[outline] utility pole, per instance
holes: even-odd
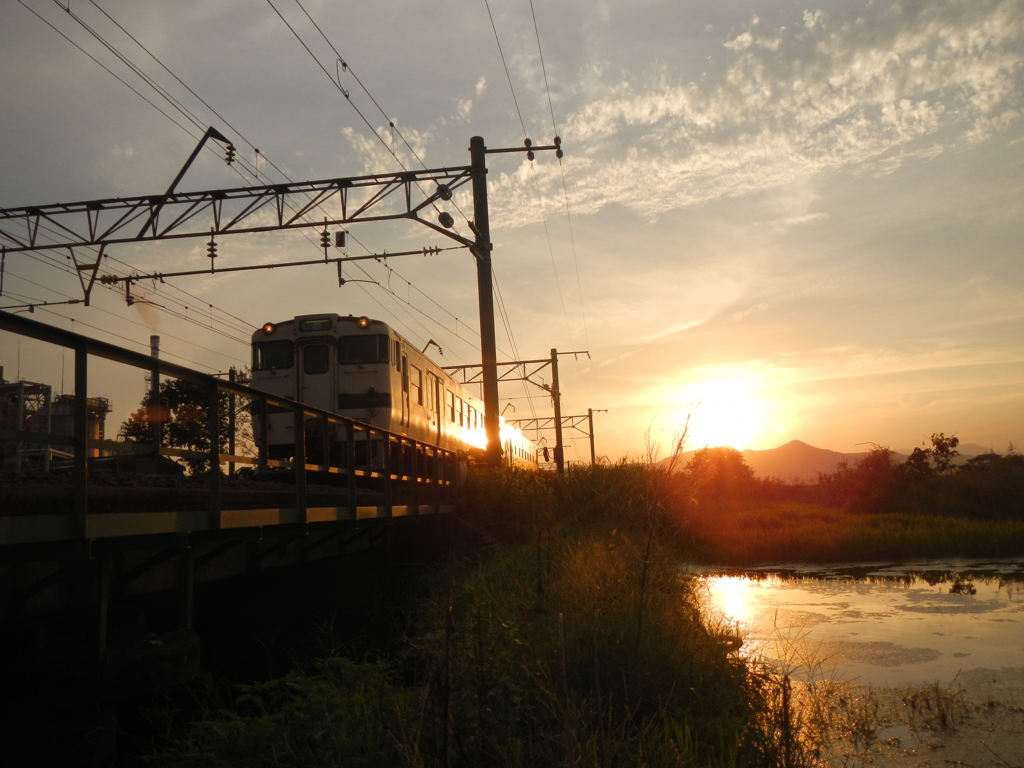
[[[485,433],[487,437],[486,463],[491,466],[500,466],[502,451],[500,440],[499,405],[495,325],[492,282],[491,249],[486,181],[486,148],[483,137],[473,136],[470,141],[472,187],[474,199],[474,221],[471,225],[475,236],[473,252],[476,257],[480,322]]]
[[[555,461],[558,475],[564,475],[565,470],[560,397],[558,365],[558,354],[557,349],[551,348],[552,381],[551,390],[554,412],[556,444],[555,449]]]
[[[589,437],[590,441],[591,457],[591,465],[596,465],[596,457],[595,440],[593,418],[593,414],[596,412],[607,412],[607,409],[599,409],[596,411],[588,408]]]

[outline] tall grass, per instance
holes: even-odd
[[[796,740],[787,735],[789,704],[780,705],[780,682],[738,657],[739,638],[704,617],[693,584],[680,574],[679,487],[669,475],[643,464],[625,463],[570,472],[564,479],[536,473],[476,471],[464,489],[463,521],[481,533],[488,545],[427,575],[409,606],[409,636],[403,649],[383,661],[357,663],[334,657],[308,663],[285,678],[241,688],[232,707],[208,709],[154,764],[182,766],[246,765],[287,766],[383,765],[416,767],[537,766],[794,766],[802,759]]]

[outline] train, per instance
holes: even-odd
[[[383,321],[349,315],[319,314],[298,316],[279,322],[268,322],[252,334],[252,388],[292,400],[467,456],[481,453],[487,446],[482,401]],[[501,419],[502,461],[507,466],[536,470],[539,465],[538,449],[530,439]],[[294,452],[294,422],[289,412],[268,414],[267,447],[269,459],[290,459]]]

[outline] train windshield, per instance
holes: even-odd
[[[254,370],[261,370],[291,368],[294,361],[293,341],[288,340],[259,342],[255,345],[254,354]]]
[[[338,338],[338,361],[341,365],[389,363],[389,335],[361,335],[359,336],[347,336]]]

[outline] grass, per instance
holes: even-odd
[[[692,552],[699,559],[723,564],[744,565],[768,562],[849,562],[869,560],[950,557],[1000,557],[1024,554],[1024,521],[1000,521],[947,517],[881,513],[865,514],[809,503],[790,502],[687,511],[682,523],[692,536]]]
[[[641,465],[625,464],[572,473],[564,480],[534,472],[476,472],[464,490],[464,522],[481,533],[486,544],[469,556],[424,572],[408,605],[408,633],[404,645],[383,659],[351,660],[339,654],[301,664],[285,678],[236,688],[234,699],[217,705],[213,700],[153,763],[158,766],[408,766],[412,768],[591,766],[641,765],[680,768],[790,767],[800,764],[799,745],[787,735],[788,705],[780,706],[779,681],[740,658],[735,634],[701,615],[701,597],[691,581],[681,576],[679,531],[670,525],[673,496],[664,476]]]
[[[564,478],[542,473],[474,471],[463,489],[462,521],[485,542],[470,555],[422,573],[407,603],[408,628],[405,642],[384,657],[354,660],[338,652],[300,664],[286,677],[236,689],[233,700],[206,707],[152,763],[157,766],[407,766],[411,768],[604,766],[792,768],[813,763],[831,733],[869,743],[881,720],[870,698],[838,700],[825,687],[793,683],[785,673],[739,655],[736,633],[702,613],[702,597],[677,566],[686,557],[730,564],[953,556],[997,556],[1024,552],[1024,524],[909,515],[859,514],[810,503],[767,503],[729,497],[730,488],[704,479],[701,486],[637,462],[573,470]],[[910,695],[906,705],[918,717],[953,723],[957,703],[938,688]]]

